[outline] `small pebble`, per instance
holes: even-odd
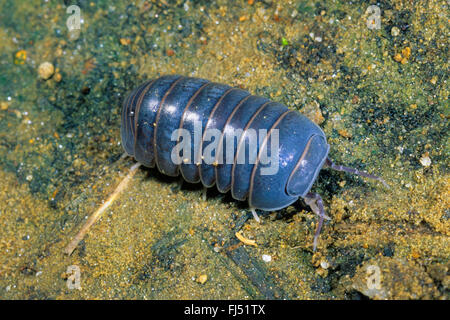
[[[430,84],[431,82],[434,86],[436,84],[438,79],[437,76],[433,76],[430,80]]]
[[[401,54],[399,53],[398,53],[394,56],[394,60],[398,62],[401,62],[403,58]]]
[[[27,58],[27,52],[24,50],[19,50],[15,55],[14,59],[14,63],[17,65],[23,65],[25,62]]]
[[[54,77],[54,79],[56,82],[60,82],[62,79],[62,77],[60,73],[56,73]]]
[[[404,47],[406,48],[402,49],[402,56],[406,59],[408,59],[410,57],[411,53],[411,48],[409,47]]]
[[[44,62],[39,66],[38,71],[39,76],[44,80],[46,80],[53,76],[53,75],[55,71],[53,64],[49,62]]]
[[[270,262],[272,259],[270,255],[268,255],[264,254],[263,256],[262,254],[262,258],[264,262]]]
[[[429,156],[427,155],[423,155],[420,159],[420,161],[421,165],[425,167],[429,167],[431,164],[431,160]]]
[[[301,111],[305,116],[314,122],[314,123],[319,124],[323,123],[325,119],[322,114],[320,107],[320,104],[316,101],[315,100],[305,105]]]
[[[298,11],[295,9],[294,9],[291,14],[291,17],[294,18],[298,15]]]
[[[324,260],[320,262],[320,266],[324,269],[325,269],[325,270],[329,268],[330,265],[329,264],[327,261]]]
[[[207,280],[208,278],[206,274],[203,274],[199,276],[196,281],[201,284],[204,284]]]
[[[400,31],[398,27],[393,27],[391,30],[391,35],[395,37],[399,35],[400,33]]]
[[[121,45],[126,46],[130,44],[131,44],[131,40],[127,38],[121,38],[120,41]]]
[[[342,130],[338,130],[339,135],[340,135],[345,138],[351,138],[352,136],[352,135],[349,131],[345,129],[340,129]]]

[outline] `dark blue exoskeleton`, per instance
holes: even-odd
[[[321,197],[310,190],[322,167],[327,166],[337,170],[350,172],[384,182],[382,179],[358,170],[333,164],[328,157],[329,147],[324,133],[321,128],[298,112],[262,97],[252,95],[246,91],[203,79],[171,75],[146,82],[130,93],[123,103],[121,134],[123,146],[126,152],[147,167],[157,167],[160,172],[170,176],[177,176],[181,173],[185,181],[193,183],[201,182],[206,187],[211,187],[215,184],[220,192],[226,193],[231,190],[232,197],[238,200],[247,200],[257,220],[255,209],[270,211],[282,209],[296,201],[301,197],[319,217],[319,221],[314,240],[314,250],[323,221],[326,216]],[[180,136],[174,139],[174,131],[181,128],[194,137],[185,153],[193,155],[192,159],[178,163],[173,162],[173,151],[181,141]],[[216,143],[216,148],[211,151],[211,158],[215,161],[206,161],[204,157],[208,150],[208,141]],[[266,161],[267,155],[276,155],[276,170],[271,174],[266,174],[274,163]],[[254,145],[250,132],[257,132],[263,128],[265,135],[258,137]],[[210,132],[219,132],[214,140],[206,135]],[[201,129],[202,136],[196,136],[196,127]],[[225,161],[225,157],[231,157],[231,161]]]

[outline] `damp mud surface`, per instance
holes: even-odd
[[[66,12],[72,1],[0,1],[0,299],[450,299],[450,217],[448,100],[449,26],[447,1],[223,1],[140,0],[136,1],[77,1],[78,10]],[[212,188],[202,200],[202,187],[164,176],[153,169],[140,168],[126,189],[93,226],[70,257],[62,251],[92,213],[106,200],[130,169],[134,159],[124,158],[120,138],[120,111],[124,95],[147,79],[174,73],[208,79],[246,89],[300,111],[322,127],[331,146],[330,156],[336,163],[359,168],[386,179],[389,189],[374,181],[324,168],[312,190],[322,195],[327,213],[332,219],[324,224],[316,253],[311,249],[317,218],[301,200],[281,211],[260,213],[262,224],[253,220],[246,204]],[[245,239],[255,241],[256,246],[244,243],[235,236],[237,231]]]

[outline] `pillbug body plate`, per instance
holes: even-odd
[[[147,167],[157,167],[161,173],[171,176],[182,175],[183,179],[191,183],[201,182],[205,187],[215,186],[222,194],[230,191],[234,200],[247,201],[255,216],[254,209],[273,211],[287,207],[302,197],[319,218],[314,240],[314,250],[323,221],[327,219],[321,198],[318,194],[310,192],[311,187],[323,167],[354,173],[383,182],[380,178],[355,169],[336,165],[328,158],[329,146],[321,128],[298,112],[263,97],[252,95],[247,91],[203,79],[171,75],[148,81],[131,92],[124,100],[121,123],[121,136],[123,147],[128,154]]]

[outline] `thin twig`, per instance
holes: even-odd
[[[120,193],[125,189],[129,182],[137,171],[141,164],[137,163],[131,167],[129,172],[125,178],[121,182],[103,205],[95,212],[89,218],[77,234],[71,241],[67,246],[64,251],[67,255],[71,255],[79,243],[84,237],[88,231],[91,226],[99,219],[101,215],[115,200]]]

